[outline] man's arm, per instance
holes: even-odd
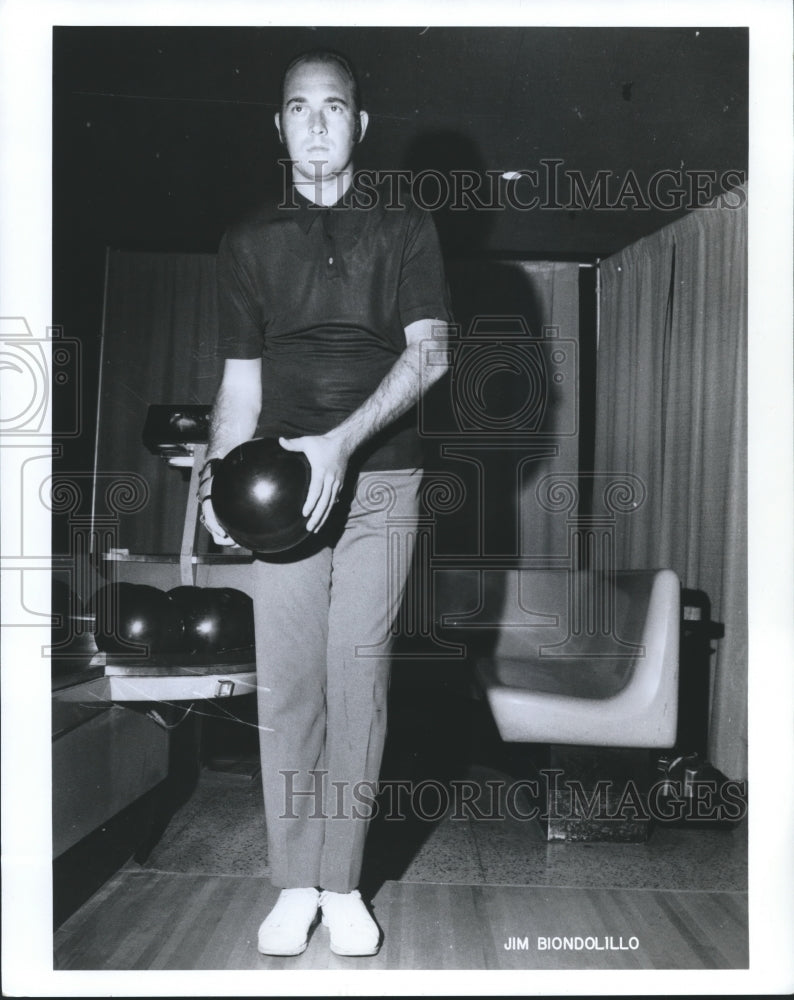
[[[446,354],[446,323],[433,319],[422,319],[405,326],[406,347],[374,392],[338,426],[325,434],[288,439],[280,438],[281,445],[288,450],[304,452],[310,462],[312,473],[308,495],[303,510],[304,517],[311,514],[307,526],[310,531],[317,531],[325,521],[341,488],[350,458],[358,447],[412,407],[424,392],[447,371],[447,364],[436,362]],[[433,364],[429,363],[428,354],[429,347],[434,355]]]
[[[210,419],[206,461],[222,458],[236,446],[250,439],[255,432],[261,408],[262,397],[261,358],[249,359],[229,359],[225,361],[223,374],[213,407]],[[234,543],[217,522],[209,496],[211,491],[211,474],[206,470],[200,479],[199,492],[203,522],[217,544],[230,545]]]

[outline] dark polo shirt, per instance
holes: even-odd
[[[406,346],[404,327],[419,319],[451,320],[442,261],[433,219],[405,197],[397,208],[373,188],[363,191],[352,184],[342,199],[329,209],[318,208],[294,191],[289,205],[272,203],[226,231],[218,251],[219,353],[222,358],[263,358],[263,401],[257,434],[282,434],[287,437],[323,433],[338,425],[375,390]],[[353,468],[382,469],[419,467],[422,463],[415,408],[361,447]]]

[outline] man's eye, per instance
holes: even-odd
[[[292,107],[292,112],[298,114],[303,112],[305,106],[297,104],[293,104]]]

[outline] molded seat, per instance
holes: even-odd
[[[445,622],[459,629],[477,627],[485,607],[490,627],[497,626],[494,648],[477,661],[477,671],[501,737],[507,741],[622,747],[670,747],[675,743],[677,721],[680,585],[675,572],[666,569],[593,574],[560,569],[510,571],[500,574],[498,610],[494,603],[495,581],[480,580],[480,612],[444,616]]]

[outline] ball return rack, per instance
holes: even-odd
[[[199,655],[175,653],[144,657],[138,654],[112,654],[99,651],[94,647],[87,668],[66,674],[59,680],[54,676],[53,697],[66,702],[182,702],[233,697],[256,692],[256,672],[253,648]],[[155,405],[149,406],[143,433],[143,444],[175,469],[190,469],[190,475],[179,557],[179,580],[184,587],[196,585],[199,566],[247,563],[252,558],[244,548],[218,555],[197,553],[198,499],[198,477],[204,463],[210,407],[195,405]],[[149,556],[132,556],[124,551],[112,550],[104,555],[105,563],[156,561]],[[85,662],[85,649],[91,650],[85,633],[66,655],[67,659]]]

